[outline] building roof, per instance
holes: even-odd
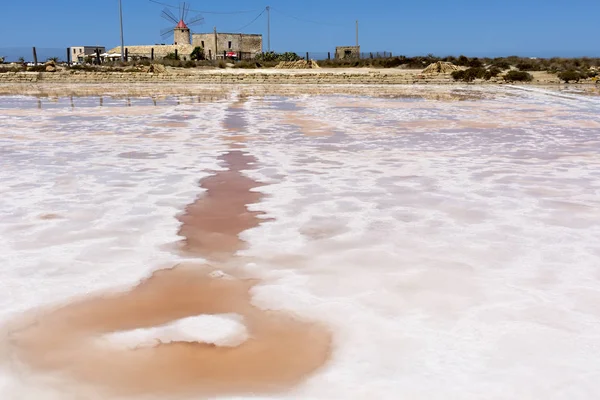
[[[188,27],[183,20],[184,19],[180,20],[176,27],[176,28],[181,29],[189,29]]]
[[[153,48],[155,58],[163,58],[177,49],[179,56],[190,56],[194,49],[194,46],[190,44],[179,44],[177,45],[153,45],[131,46],[125,46],[129,56],[150,58],[152,50]],[[121,48],[119,46],[107,51],[107,53],[121,53]]]

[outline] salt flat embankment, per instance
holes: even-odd
[[[212,69],[208,70],[194,69],[182,69],[168,68],[165,73],[151,73],[139,71],[132,72],[82,71],[73,70],[53,72],[9,72],[0,74],[0,84],[7,83],[141,83],[184,83],[207,84],[348,84],[373,85],[424,84],[451,84],[456,83],[449,74],[423,74],[421,70],[358,68],[341,69],[289,70],[263,69],[252,70],[238,69]],[[534,78],[533,84],[550,84],[559,83],[558,78],[554,75],[543,72],[533,73]],[[486,84],[501,84],[506,82],[500,78],[493,78]]]

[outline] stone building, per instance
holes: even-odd
[[[360,58],[360,46],[338,46],[337,48],[336,46],[335,57],[336,59],[359,58]]]
[[[173,31],[174,37],[174,45],[183,44],[190,44],[191,42],[190,30],[183,20],[180,20],[176,27],[175,27]]]
[[[215,32],[210,33],[192,34],[192,43],[194,47],[202,47],[206,58],[211,60],[220,59],[227,57],[231,57],[239,59],[249,59],[254,58],[257,54],[262,53],[262,34],[225,33]]]
[[[191,44],[191,31],[184,21],[180,20],[178,24],[173,29],[174,45],[168,45],[160,44],[155,45],[125,46],[128,60],[155,59],[162,59],[171,54],[177,53],[180,60],[186,61],[191,60],[191,54],[195,48]],[[111,59],[114,54],[121,55],[121,48],[119,46],[110,50],[106,56],[107,59]]]
[[[100,53],[105,53],[105,46],[74,46],[69,48],[70,59],[72,63],[80,64],[85,62],[87,57],[89,58],[96,53],[96,49],[100,51]]]

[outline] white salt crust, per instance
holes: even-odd
[[[272,220],[241,235],[250,245],[241,255],[251,257],[246,270],[264,281],[252,290],[254,303],[261,308],[286,310],[327,324],[334,333],[333,356],[325,367],[293,391],[264,399],[505,399],[509,398],[590,399],[600,392],[600,210],[600,104],[596,98],[536,89],[486,87],[459,89],[489,95],[485,100],[445,101],[348,97],[249,98],[241,111],[247,150],[259,159],[259,168],[245,173],[269,185],[256,189],[268,195],[249,209],[263,211]],[[223,123],[237,97],[227,101],[201,104],[162,105],[140,116],[145,106],[134,106],[125,117],[117,100],[108,107],[71,108],[69,100],[60,100],[50,108],[13,115],[1,110],[26,109],[37,100],[20,97],[0,98],[0,320],[6,320],[24,311],[104,289],[122,289],[138,282],[152,271],[183,260],[167,246],[178,240],[176,215],[201,192],[196,182],[218,166],[216,157],[227,149]],[[182,340],[234,345],[247,337],[242,321],[231,316],[198,317],[147,330],[116,333],[100,339],[109,345],[133,347],[161,341]],[[8,363],[0,376],[1,399],[63,399],[67,394],[44,390],[48,383]],[[306,137],[297,125],[299,119],[328,125],[332,135]],[[185,122],[187,126],[160,126],[166,122]]]

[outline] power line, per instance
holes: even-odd
[[[298,21],[307,22],[320,25],[326,25],[331,26],[342,27],[346,25],[338,24],[334,24],[332,23],[315,21],[298,17],[296,16],[290,15],[272,7],[271,6],[271,10],[275,11],[280,14],[286,17],[298,20]]]
[[[208,14],[228,15],[239,14],[243,14],[255,12],[258,10],[233,11],[229,12],[207,11],[202,11],[190,9],[187,10],[190,11],[197,13]],[[174,6],[170,4],[164,3],[154,0],[149,0],[150,2],[161,5],[163,6],[178,9],[180,8],[178,6]]]
[[[251,22],[238,29],[235,29],[234,32],[239,32],[251,25],[263,15],[267,10],[265,7],[262,12],[255,17]]]

